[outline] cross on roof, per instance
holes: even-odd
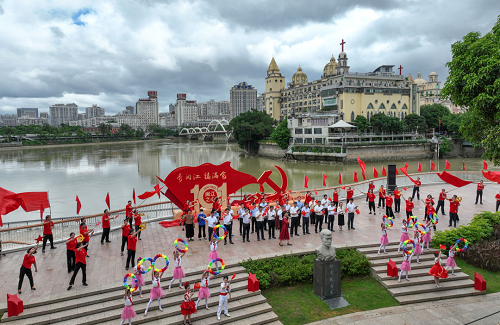
[[[396,69],[399,69],[400,73],[401,76],[402,73],[401,72],[403,68],[400,64],[400,67]]]
[[[342,47],[342,52],[344,52],[344,44],[346,43],[343,38],[342,41],[340,44]]]

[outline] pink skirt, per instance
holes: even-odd
[[[210,298],[210,291],[208,287],[200,287],[198,295],[198,299],[201,299]]]
[[[407,261],[403,261],[401,267],[401,271],[411,271],[411,267],[409,262]]]
[[[431,235],[429,232],[425,234],[423,238],[423,241],[426,242],[431,242]]]
[[[157,287],[153,287],[150,292],[150,299],[153,300],[158,299],[156,298],[161,298],[164,294],[163,289],[159,286]]]
[[[457,266],[455,261],[454,258],[450,257],[448,257],[446,263],[446,265],[451,267],[455,267]]]
[[[408,234],[406,233],[402,233],[400,237],[400,242],[403,242],[410,239]]]
[[[133,306],[125,306],[123,310],[121,315],[121,319],[125,320],[134,318],[136,317],[136,313],[133,308]]]
[[[381,245],[385,245],[389,244],[388,236],[381,236],[380,240],[381,244]]]
[[[184,277],[185,276],[183,271],[182,267],[176,267],[174,270],[173,274],[173,278],[176,279],[180,279]]]
[[[209,263],[213,260],[219,258],[218,252],[216,251],[211,251],[209,255],[208,261]]]
[[[143,278],[142,274],[137,274],[135,278],[139,281],[137,282],[138,286],[144,286],[145,284],[144,278]]]
[[[421,255],[422,253],[422,249],[420,245],[416,245],[415,249],[413,254],[416,255]]]

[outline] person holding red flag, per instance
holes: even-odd
[[[381,185],[379,189],[379,197],[378,208],[383,207],[385,207],[385,198],[386,192],[383,185]]]
[[[102,226],[103,230],[101,238],[101,245],[104,245],[104,240],[105,238],[107,243],[108,243],[112,242],[109,240],[110,226],[110,214],[108,210],[109,209],[105,209],[102,218]]]
[[[407,201],[403,195],[401,195],[405,201],[406,205],[406,218],[409,219],[412,215],[413,217],[412,211],[414,207],[414,205],[412,197],[409,197]]]
[[[89,231],[88,231],[85,218],[83,218],[81,219],[80,228],[80,233],[84,238],[81,244],[87,248],[83,250],[87,255],[85,256],[87,257],[91,257],[86,253],[88,253],[88,246],[90,238],[89,237]]]
[[[441,189],[443,190],[439,193],[438,203],[436,208],[436,212],[438,212],[441,207],[441,210],[443,216],[445,216],[446,215],[444,209],[444,203],[447,198],[447,193],[446,195],[445,189]],[[450,223],[451,225],[451,222]]]
[[[78,242],[74,232],[70,232],[70,238],[66,240],[67,252],[67,263],[68,273],[70,273],[74,271],[75,265],[75,249]]]
[[[414,183],[413,193],[412,196],[412,200],[414,200],[415,196],[416,195],[417,195],[417,199],[420,200],[420,195],[419,191],[421,184],[420,178],[418,176],[417,179]]]
[[[399,191],[397,186],[396,186],[393,193],[394,193],[394,200],[395,208],[394,212],[396,213],[400,213],[400,209],[401,201],[400,196],[401,198],[401,192]]]
[[[393,199],[390,193],[385,196],[386,210],[386,215],[391,218],[395,218],[394,213],[392,207],[393,203]]]
[[[83,286],[88,286],[88,285],[86,281],[86,260],[87,252],[84,248],[88,245],[88,241],[85,245],[81,242],[77,244],[75,251],[75,269],[74,271],[68,287],[67,290],[69,291],[72,287],[74,284],[76,276],[81,268],[82,271],[82,282]]]
[[[368,187],[368,194],[371,188],[372,189],[374,190],[375,189],[375,185],[374,185],[373,181],[370,181]],[[366,200],[365,202],[368,202],[369,201],[369,197],[367,193]]]
[[[458,218],[458,206],[460,206],[460,202],[457,200],[457,196],[455,195],[451,198],[453,199],[449,199],[450,203],[450,212],[449,227],[451,227],[453,222],[454,225],[453,225],[456,229],[456,225]]]
[[[348,202],[352,199],[353,201],[353,191],[349,185],[346,189],[346,201]]]
[[[128,219],[131,230],[133,227],[132,220],[133,222],[133,211],[132,202],[133,201],[129,200],[126,207],[126,216]]]
[[[121,252],[121,256],[125,255],[123,254],[125,246],[126,244],[128,250],[128,234],[130,233],[131,229],[131,228],[128,221],[130,219],[126,218],[125,218],[122,227],[121,225],[122,233],[122,237]]]
[[[376,196],[373,192],[373,190],[371,187],[368,191],[368,193],[361,192],[361,193],[366,194],[368,198],[369,208],[369,214],[372,214],[372,208],[373,210],[373,214],[375,214],[375,200]]]
[[[339,202],[339,191],[336,187],[333,192],[332,199],[332,201],[336,207],[338,206]]]
[[[35,272],[37,272],[37,267],[35,257],[32,255],[36,253],[36,249],[37,248],[33,247],[27,250],[27,254],[24,257],[23,262],[21,266],[20,271],[18,287],[18,293],[21,294],[21,290],[23,282],[23,281],[25,274],[28,278],[30,283],[31,290],[35,290],[33,278],[31,268],[33,264],[35,267]]]
[[[500,191],[499,193],[495,195],[496,203],[496,211],[498,211],[500,206]]]
[[[44,228],[43,233],[43,240],[42,253],[45,253],[45,249],[47,241],[47,240],[50,241],[51,246],[50,249],[56,249],[58,248],[53,245],[53,238],[52,229],[54,228],[54,224],[51,220],[51,216],[47,215],[44,222],[43,223]]]
[[[127,257],[125,270],[129,270],[129,266],[131,263],[132,268],[135,267],[135,257],[137,241],[136,235],[141,232],[139,231],[141,230],[134,232],[133,233],[131,229],[129,236],[128,234],[128,252]]]
[[[482,204],[483,191],[485,186],[483,182],[483,180],[482,180],[478,183],[477,187],[477,191],[475,204],[477,205],[478,201],[479,197],[480,199],[480,203],[482,206],[483,202]]]
[[[137,209],[134,209],[133,211],[134,227],[136,228],[134,228],[136,232],[138,231],[142,222],[142,217],[140,213],[138,213]],[[141,240],[141,232],[139,232],[137,236],[138,240]]]

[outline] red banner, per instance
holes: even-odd
[[[414,183],[416,182],[415,180],[410,177],[407,173],[407,168],[405,167],[401,167],[400,169],[403,173],[404,174]]]
[[[443,173],[437,173],[437,174],[443,181],[452,185],[456,187],[461,187],[473,183],[470,181],[465,181],[445,171],[441,172]]]
[[[382,174],[383,176],[387,176],[387,173],[384,165],[382,168]]]
[[[339,171],[339,181],[338,181],[340,185],[342,185],[342,181],[341,174]]]
[[[489,180],[500,184],[500,172],[496,172],[488,171],[489,172],[482,171],[484,177]]]
[[[137,196],[139,199],[144,200],[153,196],[156,194],[158,195],[158,198],[160,198],[160,191],[163,187],[163,185],[160,189],[159,184],[156,184],[154,188],[154,191],[148,191],[142,194]]]
[[[323,177],[322,181],[323,179],[323,186],[327,187],[326,186],[326,181],[327,175],[323,174],[322,178]]]
[[[307,175],[304,175],[304,188],[308,188],[308,183],[309,179],[308,179]]]
[[[76,211],[77,215],[78,215],[81,209],[81,203],[77,195],[76,197],[77,207]]]
[[[373,172],[374,174],[374,178],[378,178],[379,177],[378,172],[374,166],[373,170],[374,168]]]

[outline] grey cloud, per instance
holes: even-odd
[[[55,26],[51,26],[53,27],[50,27],[51,32],[58,38],[61,38],[65,36],[64,34],[59,27]]]

